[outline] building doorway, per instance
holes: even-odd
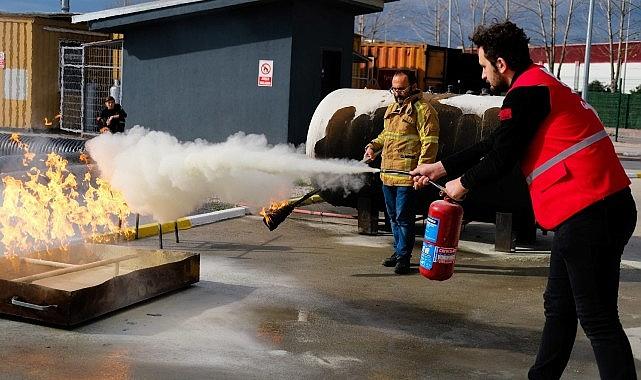
[[[335,50],[324,50],[322,52],[321,80],[321,99],[333,91],[341,87],[341,77],[342,55],[341,51]]]

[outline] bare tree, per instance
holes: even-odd
[[[462,50],[465,51],[465,44],[466,46],[465,36],[463,32],[463,23],[461,17],[460,7],[459,4],[459,0],[453,0],[453,1],[455,8],[456,23],[458,24],[458,35],[460,39],[461,43]]]
[[[390,19],[389,15],[384,15],[383,12],[374,13],[374,14],[365,15],[363,18],[363,23],[362,28],[359,24],[359,33],[363,35],[365,39],[372,40],[376,40],[381,38],[381,34],[385,40],[385,31]]]
[[[569,0],[569,4],[567,10],[566,22],[565,27],[559,61],[559,65],[558,65],[556,77],[560,79],[561,70],[565,57],[566,52],[567,44],[569,38],[572,21],[577,2],[574,0]]]
[[[530,1],[519,2],[519,6],[537,21],[533,23],[530,17],[525,21],[525,27],[534,38],[542,44],[546,55],[546,59],[550,72],[554,73],[556,67],[556,76],[560,78],[560,72],[562,63],[565,58],[567,43],[572,31],[573,25],[572,20],[579,4],[582,0],[537,0],[536,2]],[[559,32],[559,25],[565,21],[565,27],[561,37],[562,39],[560,57],[557,57],[557,51]],[[558,67],[556,64],[558,60]]]
[[[608,44],[608,53],[610,65],[610,81],[609,88],[611,92],[617,92],[619,88],[619,80],[621,73],[623,54],[624,37],[626,33],[626,18],[631,16],[628,4],[628,0],[601,0],[600,5],[605,14]]]
[[[480,24],[483,25],[485,24],[487,19],[488,11],[490,5],[490,1],[488,0],[483,0],[483,4],[481,12],[481,20]]]
[[[437,0],[422,0],[415,11],[411,14],[405,17],[406,25],[415,32],[416,36],[425,43],[441,46],[443,34],[448,31],[445,29],[447,13],[447,1]]]

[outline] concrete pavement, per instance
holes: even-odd
[[[485,255],[461,252],[454,277],[446,282],[431,282],[417,274],[397,276],[379,263],[390,252],[391,236],[358,236],[354,220],[294,215],[273,232],[267,231],[259,217],[249,216],[181,231],[181,244],[174,243],[169,234],[165,239],[165,248],[201,253],[201,281],[193,287],[135,306],[69,331],[0,318],[0,379],[207,379],[360,378],[507,379],[524,378],[535,355],[543,322],[542,296],[547,270],[547,256],[525,251],[517,255]],[[623,325],[631,332],[641,331],[641,271],[627,267],[622,270],[620,311]],[[590,379],[599,377],[589,342],[580,331],[564,379]],[[153,249],[159,244],[156,236],[124,244]],[[635,345],[635,356],[641,360],[641,345]],[[475,229],[466,229],[470,241]]]
[[[199,252],[201,256],[201,281],[195,286],[128,308],[72,330],[63,330],[0,318],[0,379],[224,379],[343,378],[391,379],[408,378],[445,379],[524,379],[537,351],[544,319],[542,296],[546,281],[550,236],[540,238],[534,247],[518,247],[516,254],[493,253],[492,226],[471,223],[464,230],[454,277],[446,282],[430,282],[415,272],[408,276],[396,276],[379,261],[390,254],[391,235],[357,236],[355,220],[298,215],[294,214],[275,231],[270,233],[257,216],[248,216],[180,231],[181,243],[175,244],[170,233],[164,236],[165,249]],[[636,360],[637,376],[641,376],[641,219],[623,257],[619,308],[623,325],[630,338]],[[563,379],[595,379],[599,376],[589,342],[579,327],[578,337]],[[155,236],[120,244],[155,249],[159,239]],[[641,204],[641,179],[631,180],[637,204]],[[617,152],[636,149],[616,143]],[[419,252],[419,238],[414,253]]]

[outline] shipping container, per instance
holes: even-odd
[[[72,24],[70,14],[22,14],[0,13],[0,127],[29,129],[44,127],[44,118],[53,119],[60,111],[60,79],[59,56],[61,46],[79,46],[83,43],[110,39],[112,35],[88,31],[87,24]]]
[[[458,49],[451,49],[423,44],[399,43],[366,42],[361,45],[361,54],[372,59],[372,64],[360,64],[360,77],[364,71],[371,72],[373,77],[377,79],[379,86],[383,89],[391,87],[391,80],[395,71],[402,71],[415,74],[419,88],[424,91],[444,92],[449,88],[456,92],[464,92],[469,89],[478,93],[483,85],[480,68],[478,64],[476,54],[465,53]]]
[[[361,51],[362,55],[374,58],[371,67],[361,63],[361,70],[372,70],[380,88],[384,89],[391,87],[391,78],[396,71],[400,70],[415,73],[418,85],[422,90],[426,90],[425,83],[426,54],[425,53],[427,45],[421,44],[391,43],[366,42],[361,45]]]

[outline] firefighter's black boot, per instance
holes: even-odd
[[[398,260],[396,254],[394,253],[389,257],[385,259],[382,261],[382,265],[386,267],[395,267],[397,263]]]
[[[395,273],[400,275],[409,274],[410,272],[410,259],[408,258],[398,258],[395,267],[394,271]]]

